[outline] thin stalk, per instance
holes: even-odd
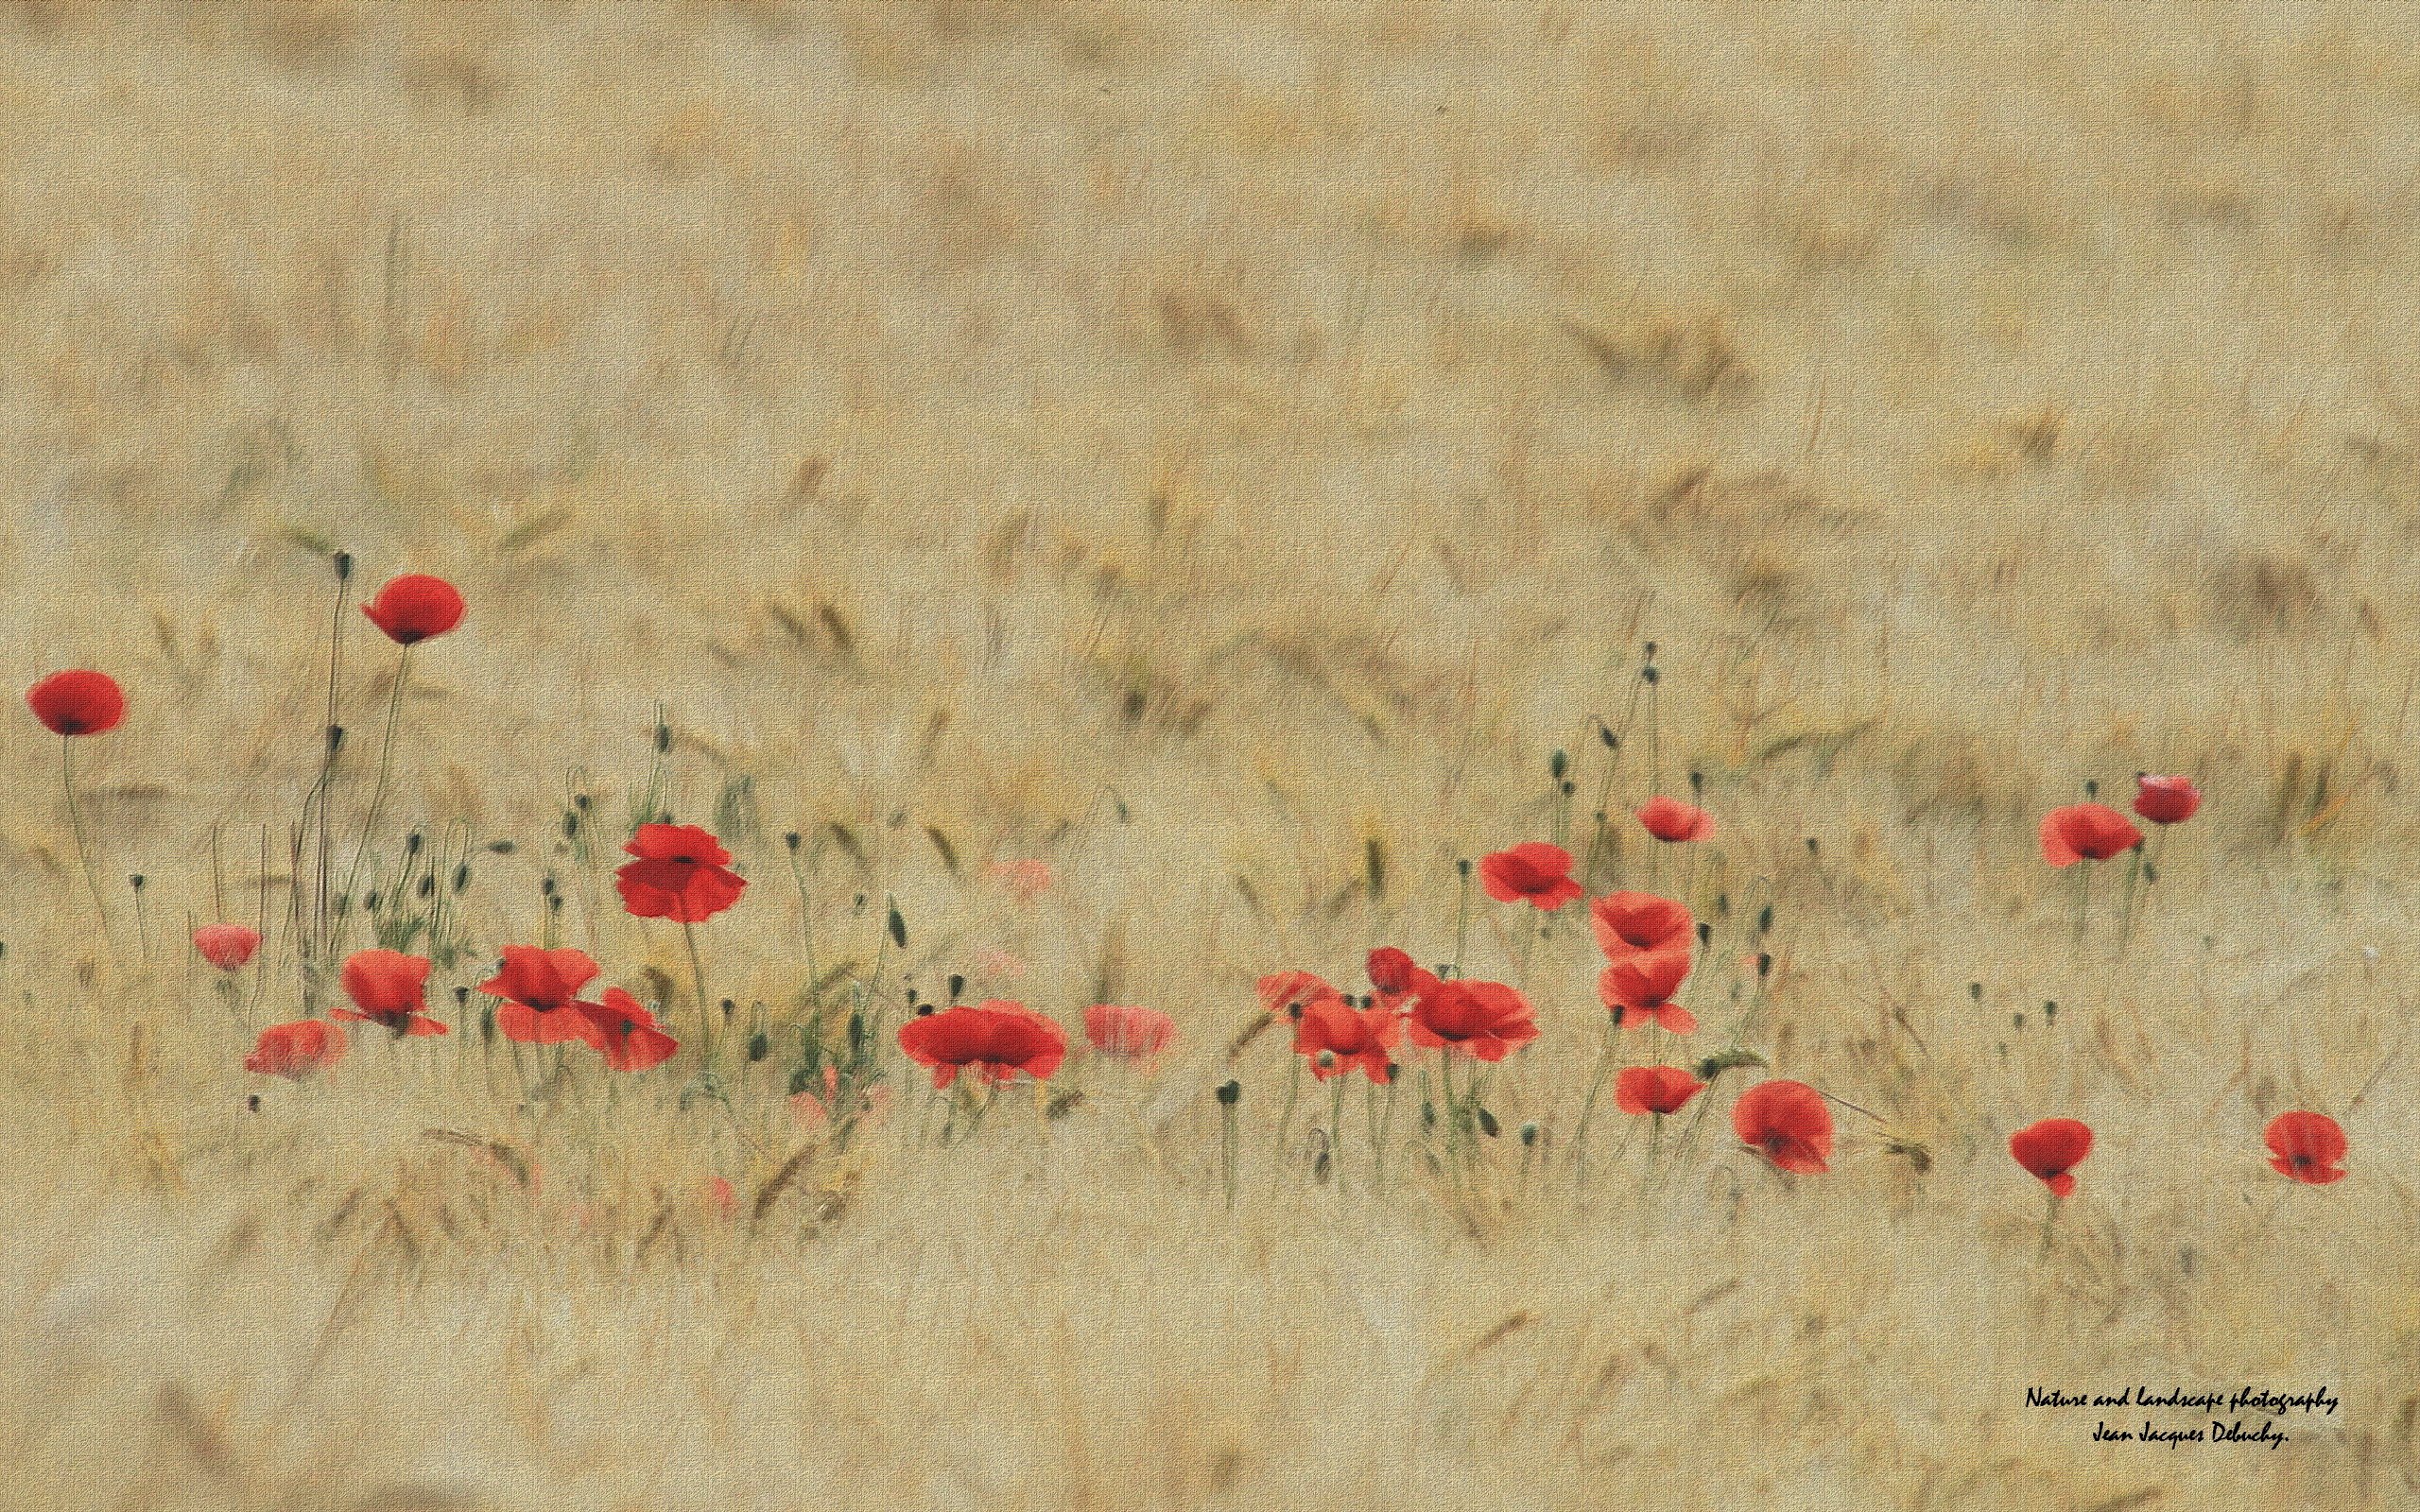
[[[80,812],[77,799],[72,769],[72,737],[63,734],[60,738],[62,783],[74,844],[105,945],[109,938],[109,915],[87,846]]]
[[[392,685],[372,799],[361,835],[344,883],[343,893],[347,898],[353,894],[366,851],[375,833],[389,778],[392,748],[399,721],[400,706],[410,666],[412,646],[406,644],[402,650]]]
[[[683,937],[693,972],[693,983],[700,1016],[701,1040],[700,1049],[702,1063],[710,1073],[715,1063],[714,1051],[714,1030],[712,1005],[707,994],[700,955],[695,939],[693,923],[685,920],[682,924]]]
[[[1594,1109],[1610,1071],[1618,1035],[1618,1023],[1609,1012],[1606,1031],[1594,1074],[1573,1134],[1573,1160],[1576,1177],[1584,1166],[1587,1135]]]
[[[1343,1068],[1340,1067],[1336,1075],[1332,1077],[1332,1100],[1329,1134],[1329,1160],[1338,1192],[1341,1194],[1344,1185],[1341,1136],[1341,1124],[1345,1076]]]

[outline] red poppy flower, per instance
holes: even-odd
[[[1499,1061],[1513,1048],[1538,1037],[1530,1005],[1521,993],[1505,984],[1443,979],[1418,993],[1409,1017],[1409,1036],[1415,1044],[1429,1048],[1447,1047],[1484,1061]]]
[[[123,693],[116,681],[105,673],[88,670],[70,670],[52,674],[35,682],[26,692],[26,703],[39,720],[53,732],[66,737],[109,731],[122,721],[125,707]]]
[[[1820,1092],[1802,1082],[1772,1079],[1748,1090],[1735,1105],[1732,1117],[1736,1133],[1743,1143],[1763,1155],[1780,1170],[1808,1174],[1826,1173],[1833,1138],[1832,1118]]]
[[[1294,1048],[1309,1061],[1315,1077],[1322,1081],[1358,1068],[1373,1083],[1388,1082],[1392,1047],[1399,1041],[1404,1026],[1401,1015],[1388,1006],[1356,1009],[1340,996],[1332,992],[1308,1000],[1296,1025]]]
[[[2281,1114],[2267,1126],[2264,1139],[2273,1156],[2271,1165],[2282,1174],[2308,1184],[2330,1184],[2348,1174],[2338,1166],[2349,1145],[2339,1123],[2324,1114],[2298,1110]]]
[[[617,886],[628,912],[635,917],[664,919],[685,923],[700,922],[734,905],[748,884],[726,867],[733,857],[711,833],[698,826],[642,824],[624,851],[637,858],[617,869]]]
[[[1622,1111],[1633,1114],[1669,1114],[1677,1111],[1707,1085],[1681,1067],[1660,1066],[1628,1068],[1619,1073],[1616,1084],[1616,1104]]]
[[[1691,969],[1691,957],[1685,950],[1669,950],[1631,954],[1608,966],[1598,979],[1600,1000],[1622,1025],[1654,1022],[1673,1034],[1688,1034],[1699,1026],[1694,1015],[1670,1001]]]
[[[458,626],[464,614],[464,600],[451,584],[439,577],[416,574],[398,576],[386,584],[374,597],[363,606],[363,613],[392,640],[406,646],[446,633]]]
[[[1634,815],[1652,836],[1662,841],[1672,843],[1708,839],[1715,833],[1715,821],[1707,811],[1664,795],[1650,799]]]
[[[262,1031],[254,1048],[244,1063],[246,1071],[297,1080],[341,1060],[349,1048],[343,1030],[323,1020],[303,1020],[274,1025]]]
[[[1649,893],[1623,891],[1599,898],[1590,905],[1591,922],[1599,946],[1609,958],[1617,959],[1629,954],[1688,948],[1693,937],[1694,921],[1688,909],[1677,902]]]
[[[2133,806],[2135,813],[2149,821],[2164,825],[2182,822],[2192,817],[2201,805],[2202,796],[2192,780],[2182,776],[2156,776],[2145,774],[2137,777],[2138,791]]]
[[[1390,1009],[1396,1009],[1411,996],[1435,985],[1437,979],[1433,973],[1418,966],[1407,952],[1393,947],[1378,947],[1368,954],[1366,969],[1379,1005]]]
[[[2124,852],[2143,840],[2139,829],[2114,809],[2095,801],[2058,808],[2046,815],[2040,825],[2040,845],[2046,862],[2056,868],[2065,868],[2083,859],[2105,860]]]
[[[1337,989],[1314,973],[1303,971],[1287,971],[1263,976],[1256,981],[1257,996],[1263,1012],[1272,1017],[1283,1017],[1319,998],[1341,996]]]
[[[504,999],[496,1013],[496,1026],[510,1040],[527,1043],[558,1043],[587,1039],[588,1020],[581,1013],[562,1011],[576,1007],[578,991],[600,972],[596,962],[577,948],[545,949],[516,945],[503,947],[503,966],[496,975],[480,985],[479,990]]]
[[[678,1050],[678,1041],[660,1027],[650,1011],[622,988],[609,988],[602,995],[602,1003],[575,1003],[570,1007],[585,1027],[580,1037],[599,1051],[610,1069],[630,1073],[648,1069],[669,1058]]]
[[[2070,1169],[2081,1163],[2092,1147],[2094,1137],[2088,1125],[2075,1119],[2056,1118],[2039,1121],[2011,1135],[2009,1142],[2010,1154],[2021,1167],[2045,1182],[2055,1196],[2066,1197],[2072,1193],[2077,1182]]]
[[[1168,1014],[1150,1007],[1102,1005],[1088,1007],[1083,1015],[1088,1041],[1098,1053],[1121,1058],[1140,1059],[1161,1054],[1174,1039],[1174,1022]]]
[[[1500,902],[1527,901],[1542,910],[1552,911],[1582,896],[1583,888],[1569,875],[1574,858],[1564,848],[1544,842],[1528,842],[1482,857],[1479,868],[1482,884],[1489,896]]]
[[[446,1025],[424,1015],[424,986],[432,966],[427,958],[382,949],[357,951],[343,963],[340,983],[356,1007],[333,1009],[331,1018],[376,1023],[399,1037],[427,1037],[447,1034]]]
[[[261,943],[261,935],[255,930],[245,925],[221,923],[200,926],[194,931],[192,938],[196,951],[211,965],[223,971],[231,972],[240,970],[252,959]]]
[[[948,1088],[962,1070],[992,1083],[1021,1074],[1047,1081],[1063,1061],[1066,1045],[1064,1033],[1056,1022],[1011,1001],[989,1000],[977,1006],[957,1006],[911,1019],[899,1029],[899,1044],[909,1057],[932,1070],[936,1088]]]

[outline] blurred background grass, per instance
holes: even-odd
[[[80,752],[105,875],[147,874],[151,964],[109,957],[79,913],[53,749],[30,718],[0,722],[8,1226],[0,1238],[0,1435],[25,1505],[585,1506],[1004,1504],[1892,1506],[2395,1505],[2415,1494],[2410,1087],[2398,1062],[2415,827],[2399,785],[2414,677],[2420,58],[2408,16],[2383,8],[2073,8],[1946,18],[1930,8],[1073,3],[84,6],[57,0],[0,14],[0,575],[8,676],[97,664],[129,684],[130,720]],[[664,708],[675,813],[724,825],[757,887],[705,934],[719,988],[780,1017],[804,976],[779,834],[811,835],[817,927],[831,959],[871,958],[885,895],[899,898],[922,989],[957,971],[1060,1016],[1104,996],[1167,1007],[1187,1043],[1152,1085],[1080,1070],[1087,1104],[1042,1137],[1005,1108],[976,1148],[920,1152],[898,1126],[736,1224],[700,1194],[720,1174],[750,1202],[801,1132],[677,1108],[666,1077],[562,1118],[521,1108],[475,1053],[366,1045],[326,1084],[247,1095],[239,1025],[181,956],[219,829],[229,893],[252,899],[316,769],[331,548],[373,582],[413,569],[458,580],[472,618],[417,658],[394,821],[520,843],[479,863],[470,919],[481,951],[537,935],[549,837],[574,790],[622,810]],[[1755,1040],[1780,1069],[1855,1100],[1837,1173],[1787,1193],[1713,1138],[1648,1192],[1635,1150],[1580,1194],[1500,1152],[1471,1187],[1332,1192],[1275,1151],[1276,1036],[1242,1062],[1251,1171],[1238,1215],[1219,1211],[1213,1084],[1259,972],[1302,964],[1344,982],[1373,942],[1451,954],[1457,858],[1546,833],[1552,750],[1577,757],[1581,831],[1647,639],[1659,643],[1658,772],[1633,725],[1616,808],[1700,774],[1721,824],[1694,901],[1776,905],[1779,969]],[[2211,803],[2173,842],[2132,947],[2070,944],[2071,891],[2033,852],[2039,812],[2147,767],[2195,774]],[[2022,1409],[2025,1384],[2331,1383],[2348,1405],[2281,1451],[2096,1452],[2083,1419]],[[1503,1113],[1564,1130],[1596,1053],[1586,941],[1551,936],[1531,967],[1547,1040],[1500,1091]],[[2000,1141],[2052,1112],[2101,1130],[2059,1248],[2037,1261],[2039,1194]],[[2288,1106],[2345,1118],[2355,1179],[2279,1194],[2257,1129]],[[681,950],[575,891],[566,931],[629,984]],[[354,626],[345,717],[372,730],[391,662]],[[541,1161],[534,1191],[474,1149],[421,1137],[432,1125],[506,1140]],[[1022,906],[984,868],[1032,856],[1059,881]],[[1472,965],[1510,973],[1514,945],[1484,910]],[[1599,872],[1644,881],[1634,837]]]

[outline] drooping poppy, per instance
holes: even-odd
[[[1174,1039],[1174,1022],[1166,1012],[1144,1006],[1101,1005],[1085,1008],[1084,1019],[1087,1040],[1097,1052],[1119,1058],[1138,1061],[1161,1054]]]
[[[331,1018],[376,1023],[399,1038],[439,1036],[449,1032],[446,1025],[424,1014],[424,987],[432,966],[428,958],[383,949],[356,951],[343,965],[339,981],[355,1007],[332,1009]]]
[[[2348,1150],[2347,1138],[2335,1119],[2316,1112],[2298,1110],[2281,1114],[2268,1125],[2264,1135],[2273,1169],[2298,1181],[2317,1185],[2333,1183],[2348,1174],[2338,1165]]]
[[[464,616],[465,605],[460,593],[443,578],[412,573],[390,579],[362,609],[366,616],[394,642],[408,646],[455,629]]]
[[[109,675],[96,671],[78,669],[50,674],[32,684],[26,696],[27,705],[41,723],[60,736],[78,736],[107,731],[121,723],[126,707],[121,686]]]
[[[710,832],[695,825],[642,824],[624,850],[636,858],[616,870],[617,887],[628,912],[635,917],[663,919],[684,923],[701,922],[735,903],[748,883],[727,868],[732,856]]]
[[[2022,1168],[2045,1182],[2053,1196],[2066,1197],[2073,1192],[2077,1180],[2070,1171],[2087,1156],[2095,1140],[2091,1128],[2081,1121],[2066,1118],[2052,1118],[2036,1122],[2014,1133],[2009,1140],[2010,1154]]]
[[[501,971],[480,986],[479,990],[504,999],[495,1015],[496,1027],[510,1040],[526,1043],[557,1043],[585,1040],[589,1026],[587,1016],[575,1011],[579,989],[599,974],[597,963],[577,948],[544,949],[532,946],[504,946]]]
[[[1332,990],[1307,1000],[1295,1025],[1294,1049],[1309,1062],[1315,1077],[1323,1081],[1357,1069],[1373,1083],[1384,1084],[1390,1079],[1391,1051],[1400,1039],[1405,1025],[1401,1014],[1386,1006],[1357,1009]]]
[[[1046,1081],[1058,1071],[1065,1056],[1066,1039],[1059,1024],[1013,1001],[988,1000],[977,1006],[959,1005],[908,1020],[899,1030],[899,1044],[910,1058],[931,1069],[936,1088],[948,1088],[963,1070],[991,1084],[1020,1074]]]
[[[1409,1015],[1409,1033],[1413,1043],[1427,1048],[1445,1047],[1484,1061],[1500,1061],[1511,1050],[1538,1037],[1530,1005],[1519,991],[1505,984],[1450,978],[1418,992]]]
[[[1541,910],[1552,911],[1582,896],[1582,886],[1569,875],[1574,859],[1564,848],[1545,842],[1527,842],[1482,857],[1478,870],[1487,895],[1499,902],[1526,901]]]
[[[339,1062],[350,1048],[342,1029],[323,1020],[302,1020],[274,1025],[263,1030],[244,1064],[248,1072],[297,1080]]]
[[[1668,797],[1656,796],[1635,810],[1635,816],[1651,834],[1661,842],[1675,843],[1708,839],[1715,833],[1716,826],[1712,816],[1702,808]]]
[[[1377,947],[1368,954],[1365,969],[1380,1005],[1392,1009],[1397,1007],[1414,994],[1436,982],[1434,974],[1417,965],[1407,952],[1395,947]]]
[[[2193,816],[2201,805],[2202,796],[2194,782],[2187,777],[2139,774],[2137,778],[2138,790],[2133,805],[2135,812],[2146,820],[2163,825],[2182,822]]]
[[[650,1011],[625,989],[609,987],[599,1003],[574,1003],[569,1009],[584,1022],[584,1032],[579,1036],[600,1052],[610,1069],[630,1073],[648,1069],[669,1058],[678,1050],[678,1041],[660,1026]]]
[[[1748,1090],[1735,1105],[1732,1115],[1735,1131],[1742,1143],[1761,1154],[1780,1170],[1807,1174],[1826,1173],[1833,1142],[1833,1121],[1820,1091],[1795,1080],[1769,1080]]]
[[[1625,1068],[1616,1080],[1616,1104],[1623,1112],[1634,1114],[1669,1114],[1677,1111],[1708,1085],[1682,1067],[1661,1066]]]
[[[1317,998],[1340,996],[1337,989],[1316,974],[1305,971],[1291,970],[1262,976],[1256,981],[1256,992],[1262,1011],[1273,1018],[1293,1016],[1302,1007]]]
[[[1630,954],[1607,966],[1598,980],[1600,1000],[1621,1025],[1635,1025],[1652,1022],[1674,1034],[1693,1033],[1699,1024],[1694,1015],[1670,1001],[1690,971],[1692,959],[1686,950],[1668,949],[1663,951]]]
[[[2054,868],[2066,868],[2083,859],[2105,860],[2120,854],[2142,841],[2140,830],[2114,809],[2095,801],[2057,808],[2045,816],[2040,826],[2040,844],[2044,859]]]
[[[220,923],[201,926],[194,931],[192,937],[195,950],[204,960],[221,971],[234,972],[251,961],[263,939],[257,930],[241,924]]]
[[[1649,893],[1623,891],[1598,898],[1590,906],[1592,929],[1601,951],[1612,960],[1630,954],[1689,948],[1695,924],[1689,910],[1681,903]]]

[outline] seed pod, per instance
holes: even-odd
[[[1231,1079],[1218,1086],[1215,1092],[1218,1101],[1223,1106],[1232,1108],[1238,1103],[1240,1094],[1239,1081]]]

